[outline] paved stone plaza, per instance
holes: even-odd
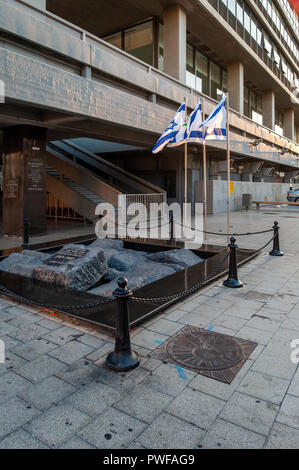
[[[238,271],[245,287],[235,290],[222,287],[223,279],[155,317],[132,332],[132,344],[141,357],[141,367],[127,374],[115,374],[103,368],[105,357],[114,347],[113,340],[104,334],[77,326],[29,307],[0,298],[0,337],[6,344],[6,363],[0,366],[0,448],[95,448],[104,449],[127,448],[165,449],[226,448],[299,448],[299,373],[297,365],[292,363],[290,342],[299,337],[299,267],[298,216],[295,210],[263,209],[232,213],[232,230],[245,232],[270,228],[276,218],[281,224],[281,248],[286,252],[284,257],[269,257],[268,249]],[[149,358],[150,352],[185,325],[194,325],[257,342],[258,346],[230,385],[219,382],[186,370],[181,371],[171,365]],[[240,245],[258,248],[270,238],[271,234],[239,238]],[[225,230],[225,215],[209,216],[209,230]],[[219,237],[223,244],[226,237]]]

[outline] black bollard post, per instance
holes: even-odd
[[[23,241],[22,248],[24,249],[28,249],[29,247],[29,222],[28,218],[24,218],[23,225]]]
[[[116,323],[115,344],[115,350],[109,354],[106,359],[106,367],[116,372],[125,372],[138,367],[140,361],[139,357],[131,348],[129,322],[129,315],[128,302],[133,293],[127,287],[128,281],[125,277],[118,280],[118,288],[113,293],[114,297],[117,299],[118,307]]]
[[[283,256],[284,254],[281,250],[280,252],[279,239],[279,228],[280,230],[279,223],[276,221],[275,220],[273,227],[274,231],[273,248],[269,253],[269,255],[274,256]]]
[[[170,216],[170,220],[169,218],[170,226],[170,244],[174,244],[175,240],[174,239],[174,221],[173,214],[171,211]]]
[[[234,288],[239,288],[243,287],[243,283],[239,281],[237,271],[237,263],[236,250],[237,248],[236,239],[233,237],[230,238],[230,244],[227,246],[230,248],[229,261],[229,270],[228,279],[223,282],[223,285],[227,287]]]

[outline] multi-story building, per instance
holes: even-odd
[[[167,192],[168,199],[182,202],[184,198],[184,156],[182,147],[168,149],[155,156],[150,150],[185,98],[190,112],[202,98],[205,115],[212,110],[224,91],[228,92],[230,107],[229,117],[231,154],[232,208],[241,208],[241,194],[248,191],[256,198],[281,200],[299,171],[299,51],[299,19],[286,0],[126,0],[108,2],[100,0],[0,0],[0,79],[5,83],[5,103],[0,104],[0,127],[2,131],[3,161],[3,200],[4,232],[16,230],[26,214],[36,224],[45,224],[46,204],[50,215],[55,200],[57,217],[57,204],[89,219],[94,203],[102,199],[115,202],[120,192],[153,194],[158,191],[156,186]],[[207,148],[208,166],[208,203],[210,212],[225,210],[226,160],[225,143],[210,142]],[[188,151],[188,198],[194,202],[202,201],[202,148],[200,144],[190,144]]]

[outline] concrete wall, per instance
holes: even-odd
[[[253,200],[263,201],[267,199],[269,201],[283,201],[287,202],[286,198],[286,194],[289,189],[289,183],[254,182],[246,182],[234,181],[234,192],[231,196],[231,209],[232,211],[244,209],[242,202],[242,194],[248,193],[252,195]],[[227,193],[227,181],[219,180],[209,180],[207,185],[208,201],[208,214],[225,212],[227,207],[226,195]],[[199,182],[198,194],[201,194],[201,188],[202,182]]]

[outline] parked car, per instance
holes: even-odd
[[[287,200],[290,202],[299,202],[299,188],[296,189],[292,190],[291,190],[287,192]]]

